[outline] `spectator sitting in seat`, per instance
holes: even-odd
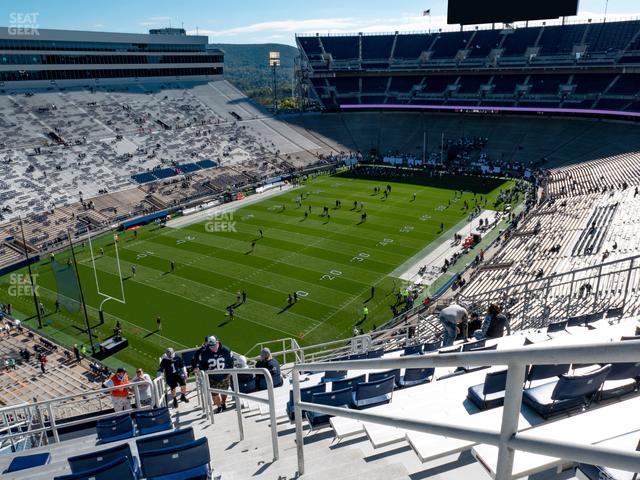
[[[474,332],[474,337],[478,340],[496,338],[504,337],[504,330],[506,329],[509,336],[511,333],[510,324],[508,318],[503,314],[502,314],[499,306],[495,304],[491,304],[488,309],[487,315],[483,321],[481,328]]]
[[[278,387],[282,385],[283,381],[278,361],[274,358],[272,356],[270,349],[266,347],[262,349],[260,356],[260,360],[256,362],[256,368],[264,368],[269,371],[273,380],[274,387]],[[264,379],[262,376],[258,376],[258,383],[261,390],[266,388],[266,384]]]

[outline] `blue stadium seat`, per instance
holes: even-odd
[[[378,405],[391,402],[393,392],[395,385],[395,377],[388,377],[376,381],[370,382],[359,383],[352,394],[352,403],[357,408],[369,408]]]
[[[549,324],[546,331],[548,333],[555,333],[563,331],[565,331],[568,325],[568,320],[563,320],[565,321],[554,322]]]
[[[380,358],[384,356],[384,349],[375,349],[377,350],[372,350],[367,353],[367,358],[371,359],[372,358]]]
[[[472,342],[464,343],[462,346],[462,352],[466,352],[476,350],[485,347],[486,343],[486,339],[482,339],[484,340],[480,340]]]
[[[484,383],[469,387],[467,397],[477,406],[482,410],[492,409],[503,405],[506,385],[507,373],[507,369],[502,371],[492,372],[486,374]]]
[[[599,399],[605,400],[613,398],[617,398],[623,395],[634,392],[638,387],[638,383],[640,380],[640,362],[630,362],[628,363],[613,363],[604,383]]]
[[[351,361],[356,360],[360,360],[367,359],[367,354],[365,353],[360,353],[358,354],[353,354],[348,356],[347,359],[347,360]]]
[[[532,365],[529,370],[527,374],[525,382],[529,382],[529,387],[533,381],[546,379],[559,376],[567,373],[570,368],[570,364],[556,364],[554,365]]]
[[[456,346],[452,346],[439,349],[438,352],[440,354],[459,353],[462,349],[462,345],[458,345]]]
[[[372,382],[389,377],[393,377],[394,379],[395,387],[398,388],[400,384],[401,374],[401,369],[393,369],[389,370],[380,372],[369,373],[368,378],[368,382]]]
[[[591,465],[580,463],[576,469],[577,477],[581,479],[596,480],[617,480],[621,477],[617,477],[613,474],[606,467]],[[581,475],[577,475],[579,471]]]
[[[138,459],[132,455],[130,447],[128,443],[123,444],[107,449],[93,452],[86,454],[68,458],[68,462],[72,473],[77,474],[93,470],[98,469],[119,459],[125,457],[129,460],[129,464],[136,477],[140,478],[140,471]]]
[[[32,468],[48,464],[51,460],[51,456],[49,452],[43,453],[27,455],[16,457],[13,458],[11,462],[7,468],[3,473],[8,473],[15,472]]]
[[[205,437],[189,443],[172,447],[140,453],[140,458],[141,466],[144,478],[151,480],[180,480],[196,478],[208,478],[211,472],[210,465],[211,458],[207,438]]]
[[[424,383],[428,382],[431,377],[433,376],[435,369],[431,367],[432,368],[407,368],[404,375],[400,379],[399,384],[401,388],[412,387]]]
[[[171,430],[173,426],[168,407],[166,407],[149,410],[138,411],[133,414],[140,436],[167,430]]]
[[[570,317],[567,321],[567,327],[584,326],[587,324],[588,315],[580,315],[578,316]]]
[[[190,443],[195,440],[194,432],[192,427],[176,430],[159,435],[137,440],[136,443],[138,454],[149,451],[159,450],[165,448],[173,447]]]
[[[310,402],[334,407],[347,408],[351,405],[352,393],[352,388],[345,388],[345,389],[329,392],[313,394]],[[328,415],[311,411],[306,411],[305,414],[309,423],[313,427],[328,422],[332,415]]]
[[[423,348],[422,344],[418,344],[420,345],[414,345],[406,347],[405,346],[403,354],[404,356],[415,355],[421,355],[423,352]]]
[[[306,402],[311,402],[313,395],[317,393],[322,393],[326,392],[327,383],[323,383],[310,387],[300,389],[300,397],[301,401]],[[293,392],[291,389],[289,392],[289,400],[286,406],[286,410],[289,417],[292,422],[295,417],[295,413],[293,405]]]
[[[321,380],[323,382],[333,382],[333,381],[342,379],[347,376],[347,371],[345,370],[341,370],[343,371],[326,371],[324,375]]]
[[[425,353],[434,352],[441,348],[442,344],[443,343],[439,340],[437,341],[425,343],[423,345],[423,353]]]
[[[589,405],[602,386],[612,366],[607,365],[588,374],[572,375],[562,375],[559,380],[550,382],[542,385],[524,390],[523,395],[523,402],[545,418],[557,413]]]
[[[111,419],[98,421],[96,425],[97,436],[100,443],[107,443],[121,440],[133,437],[135,434],[134,424],[129,414],[128,414]]]
[[[54,477],[54,480],[135,480],[138,478],[135,474],[128,458],[123,456],[116,459],[106,464],[92,470],[60,476]]]
[[[341,390],[347,388],[351,388],[355,390],[356,386],[360,383],[366,382],[366,374],[361,374],[361,375],[354,377],[341,380],[334,381],[332,384],[332,391]]]

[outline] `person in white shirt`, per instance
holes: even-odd
[[[152,406],[153,402],[152,389],[150,384],[143,384],[138,386],[139,398],[139,407]],[[138,368],[136,371],[136,376],[131,379],[132,383],[141,382],[151,382],[151,378],[148,374],[144,373],[142,368]]]

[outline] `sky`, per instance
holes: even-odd
[[[208,35],[210,43],[280,43],[295,45],[295,33],[339,33],[411,31],[423,31],[436,28],[451,29],[456,27],[446,25],[447,0],[323,0],[319,1],[283,0],[177,0],[0,0],[0,26],[12,25],[21,18],[42,28],[144,33],[149,29],[171,26],[184,28],[190,33]],[[609,0],[607,19],[640,18],[640,2],[636,0]],[[607,0],[580,0],[579,18],[603,19]],[[421,16],[427,8],[432,12],[430,17]]]

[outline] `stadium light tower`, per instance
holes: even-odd
[[[277,106],[277,69],[281,64],[280,56],[280,52],[276,51],[269,51],[269,66],[272,70],[273,76],[273,106],[274,114],[277,114],[278,107]]]

